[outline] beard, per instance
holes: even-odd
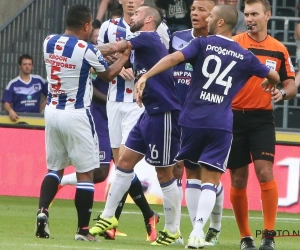
[[[143,27],[143,23],[141,22],[137,22],[135,23],[130,27],[130,31],[134,33],[134,32],[138,31]]]
[[[208,34],[211,35],[215,35],[216,31],[215,33],[216,30],[214,25],[211,25],[208,30]]]

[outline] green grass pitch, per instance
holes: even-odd
[[[0,199],[0,249],[11,250],[9,249],[19,250],[30,249],[34,250],[38,249],[45,250],[75,250],[79,249],[88,250],[105,250],[112,249],[129,250],[151,249],[153,250],[165,248],[172,249],[184,249],[183,245],[174,245],[158,247],[150,246],[146,239],[146,232],[144,227],[143,218],[140,212],[136,206],[131,204],[126,204],[122,215],[119,222],[119,230],[123,232],[127,233],[128,237],[118,237],[113,241],[109,241],[102,238],[100,243],[92,242],[79,242],[73,240],[75,233],[77,220],[74,202],[69,200],[56,200],[50,210],[50,228],[51,234],[50,239],[37,239],[34,234],[34,229],[38,200],[37,198],[15,197],[2,196]],[[224,210],[221,235],[218,245],[213,247],[207,247],[204,249],[225,250],[230,250],[239,249],[239,233],[231,210]],[[276,230],[281,230],[279,234],[283,234],[293,233],[300,234],[300,217],[296,214],[278,213],[278,218],[276,226]],[[277,250],[296,250],[300,249],[300,237],[296,236],[292,237],[279,237],[275,239]],[[250,212],[250,220],[251,228],[254,234],[256,246],[260,245],[260,236],[255,237],[255,231],[262,229],[262,219],[261,212]],[[185,243],[191,230],[191,224],[188,215],[186,207],[183,207],[182,211],[181,228]],[[161,220],[157,226],[158,230],[163,230],[164,220],[161,205],[152,205],[152,208],[161,215]],[[95,202],[93,209],[92,218],[96,218],[99,212],[103,210],[104,203]],[[95,222],[91,221],[90,226]]]

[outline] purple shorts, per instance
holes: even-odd
[[[203,166],[204,165],[220,171],[225,172],[227,167],[227,163],[232,141],[232,133],[224,130],[201,128],[194,128],[182,127],[181,148],[176,158],[177,161],[184,160],[185,166],[188,168],[193,169],[199,166],[199,164]]]
[[[142,114],[136,124],[131,131],[125,144],[126,147],[141,154],[145,155],[145,160],[150,164],[158,167],[167,166],[174,164],[174,159],[177,154],[179,150],[180,144],[180,128],[178,124],[179,111],[177,110],[151,115],[147,114],[146,112]]]

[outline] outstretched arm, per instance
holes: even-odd
[[[106,56],[114,54],[118,52],[121,52],[125,50],[130,47],[131,50],[131,43],[125,40],[121,40],[121,41],[109,43],[98,45],[97,47],[100,51],[103,56]]]
[[[140,78],[135,85],[135,97],[138,105],[142,107],[142,99],[141,101],[143,91],[145,87],[147,79],[168,69],[171,68],[181,62],[185,60],[183,53],[179,51],[177,51],[173,53],[164,57],[157,63],[147,72],[143,75]]]
[[[271,69],[266,77],[266,80],[263,81],[261,85],[264,90],[267,91],[271,92],[275,90],[277,84],[280,80],[280,78],[278,72]]]

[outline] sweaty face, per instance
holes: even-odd
[[[214,7],[210,13],[207,19],[206,20],[208,29],[208,33],[209,35],[213,35],[216,34],[217,28],[218,18],[217,20],[216,8],[218,7]]]
[[[33,66],[32,60],[30,59],[23,59],[21,65],[19,65],[19,67],[22,73],[26,75],[31,73]]]
[[[144,25],[144,23],[146,11],[144,7],[141,7],[137,9],[134,14],[130,19],[130,28],[131,32],[135,32],[141,30],[141,29]]]
[[[130,16],[132,16],[135,12],[144,2],[144,0],[119,0],[119,3],[122,4],[123,10],[123,12],[129,15]]]
[[[191,11],[190,15],[192,24],[192,27],[195,29],[200,29],[207,28],[207,24],[206,19],[209,15],[210,11],[213,9],[214,5],[215,4],[211,1],[201,0],[197,0],[195,1],[194,1],[191,7]]]
[[[252,4],[246,4],[245,7],[244,12],[246,25],[252,25],[252,29],[249,32],[254,34],[259,32],[260,31],[267,31],[267,23],[269,19],[271,14],[270,11],[266,12],[266,14],[263,5],[260,3],[254,3]]]

